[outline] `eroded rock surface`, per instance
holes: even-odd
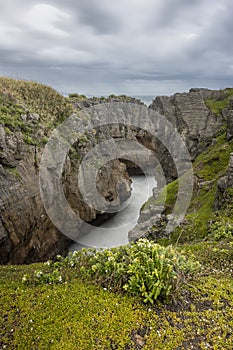
[[[42,146],[26,144],[25,140],[25,135],[20,130],[13,132],[3,124],[0,127],[0,263],[26,263],[50,259],[61,253],[66,251],[69,241],[54,225],[47,216],[42,202],[40,193],[38,168],[43,150]],[[77,173],[81,158],[95,145],[96,140],[94,136],[86,140],[81,139],[77,142],[76,149],[67,158],[63,170],[63,187],[66,198],[72,208],[82,220],[90,222],[98,216],[99,212],[85,204],[79,191]],[[109,203],[119,197],[119,203],[129,197],[131,192],[131,183],[126,169],[126,165],[117,160],[113,160],[102,169],[97,181],[97,186],[100,193]],[[40,117],[37,113],[35,118],[27,119],[23,113],[20,122],[29,124],[40,121]],[[37,128],[40,132],[41,139],[46,131],[39,123]],[[81,225],[77,229],[77,237],[81,229]],[[86,179],[90,182],[94,179]]]
[[[209,109],[206,102],[209,99],[220,101],[226,97],[225,92],[220,90],[196,89],[192,89],[187,93],[178,93],[172,96],[157,96],[149,108],[153,109],[166,117],[182,137],[193,161],[196,157],[214,142],[216,135],[226,128],[228,141],[233,138],[233,125],[232,100],[229,100],[228,106],[221,111],[218,115]],[[148,209],[142,209],[137,225],[129,233],[129,240],[136,240],[142,237],[151,235],[155,238],[168,237],[170,232],[172,232],[175,223],[175,218],[171,215],[165,215],[161,208],[151,205]],[[168,182],[174,180],[177,176],[175,168],[167,149],[158,143],[155,146],[160,162],[162,162],[164,171]],[[216,208],[219,208],[227,193],[232,185],[232,156],[231,159],[228,174],[218,181],[218,193],[216,201]],[[171,139],[171,144],[174,149],[178,146]]]

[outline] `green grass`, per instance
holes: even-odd
[[[214,113],[218,116],[221,114],[222,110],[228,106],[229,104],[230,99],[233,97],[233,90],[232,88],[228,88],[223,90],[223,98],[221,99],[206,99],[205,102],[207,107]]]
[[[192,199],[186,215],[186,223],[180,227],[176,228],[174,232],[171,236],[170,242],[175,243],[178,239],[182,242],[184,242],[206,238],[208,233],[209,221],[216,220],[214,205],[218,179],[225,174],[229,163],[230,153],[233,152],[233,142],[226,142],[226,135],[225,133],[217,138],[215,144],[211,146],[197,157],[193,165],[193,172],[199,182],[209,181],[203,184],[202,188],[195,186]],[[168,184],[158,196],[156,200],[152,197],[143,205],[142,210],[146,210],[152,205],[161,205],[165,202],[165,213],[167,214],[171,213],[175,203],[178,189],[178,181],[176,180],[169,184]],[[229,217],[229,213],[224,210],[220,213],[223,219],[227,216],[231,222],[232,221]],[[233,212],[231,212],[233,218]]]
[[[19,179],[21,178],[21,177],[16,167],[14,168],[5,168],[10,175],[15,177]]]
[[[225,175],[229,162],[230,154],[233,150],[233,144],[226,142],[225,135],[219,136],[215,145],[211,146],[204,152],[198,156],[193,165],[195,175],[202,181],[210,181],[210,183],[204,184],[202,188],[196,188],[189,208],[186,217],[188,224],[184,225],[180,228],[177,229],[173,235],[173,241],[179,236],[181,235],[183,241],[202,239],[208,235],[209,223],[212,220],[216,220],[216,215],[214,207],[215,198],[216,196],[217,184],[219,177]],[[221,213],[223,221],[225,216],[229,216],[227,212],[226,214],[224,209]]]
[[[202,179],[206,181],[213,180],[217,178],[225,171],[227,167],[229,162],[230,154],[233,150],[233,142],[228,143],[226,140],[226,133],[220,136],[216,140],[216,144],[211,146],[205,151],[200,154],[196,159],[193,165],[195,175],[197,175],[199,179]]]
[[[0,124],[3,124],[7,133],[17,131],[21,131],[24,137],[24,142],[31,145],[39,142],[40,140],[49,135],[54,128],[72,114],[73,108],[69,99],[62,96],[53,89],[48,86],[31,81],[19,80],[4,77],[0,77]],[[23,116],[27,116],[32,113],[40,115],[38,120],[23,121]]]
[[[19,266],[0,266],[0,349],[36,349],[81,349],[125,350],[142,349],[146,350],[171,349],[232,349],[233,307],[233,243],[230,235],[216,242],[209,221],[216,221],[223,225],[233,224],[232,189],[228,190],[229,204],[217,213],[214,212],[214,202],[218,177],[226,173],[230,153],[233,149],[232,143],[227,143],[221,131],[216,143],[198,157],[194,163],[194,173],[200,181],[211,181],[200,188],[195,188],[193,199],[186,217],[187,223],[175,231],[170,240],[159,240],[162,245],[180,242],[176,246],[177,250],[188,256],[194,255],[195,259],[201,263],[203,267],[192,280],[188,280],[165,301],[159,298],[153,306],[146,306],[137,298],[122,292],[114,292],[94,283],[95,281],[79,275],[78,270],[67,268],[65,283],[25,285],[21,282],[24,274],[33,275],[34,271],[42,270],[46,272],[47,266],[43,264],[38,264]],[[36,83],[0,77],[0,121],[4,126],[7,136],[16,131],[22,132],[25,143],[33,144],[39,126],[43,133],[38,137],[44,143],[53,128],[72,113],[72,101],[63,97],[49,87]],[[157,199],[157,204],[161,204],[167,191],[166,211],[170,212],[175,202],[179,182],[173,181]],[[212,111],[218,115],[228,105],[233,89],[225,90],[226,96],[220,101],[206,101]],[[37,113],[41,116],[38,122],[23,122],[22,115],[26,113]],[[17,168],[7,169],[12,176],[18,176]],[[145,205],[144,209],[155,203],[152,197]],[[74,153],[76,161],[79,156]]]
[[[25,266],[0,266],[0,304],[1,310],[0,325],[1,329],[0,342],[1,349],[78,349],[140,349],[139,344],[144,344],[143,349],[192,349],[204,349],[208,346],[212,349],[231,349],[233,338],[232,334],[233,316],[232,243],[205,242],[197,245],[184,245],[177,248],[187,255],[193,254],[203,263],[203,272],[199,273],[192,282],[184,285],[174,299],[164,303],[159,302],[154,306],[145,306],[138,299],[119,293],[114,293],[79,277],[74,270],[67,271],[69,278],[66,283],[51,285],[24,285],[21,281],[25,273],[32,274],[34,270],[43,270],[47,267],[43,264],[36,264]]]

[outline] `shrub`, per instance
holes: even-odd
[[[210,227],[209,234],[213,237],[215,241],[219,241],[225,239],[233,239],[233,225],[229,222],[225,222],[217,221],[213,223],[212,223]]]
[[[91,249],[87,249],[69,254],[66,258],[61,258],[55,263],[47,263],[49,268],[56,271],[60,269],[61,273],[56,272],[56,276],[61,276],[70,268],[75,269],[83,278],[88,278],[106,288],[115,291],[123,291],[142,298],[144,302],[153,304],[158,297],[165,298],[173,291],[179,288],[181,284],[187,278],[199,267],[199,263],[196,263],[176,251],[172,246],[164,247],[145,239],[140,239],[139,241],[121,247],[101,250]],[[52,283],[52,278],[48,279],[48,274],[46,271],[44,279],[40,272],[39,280],[37,277],[36,281],[47,282],[48,280]],[[59,282],[67,280],[67,278],[61,277]],[[35,282],[35,276],[39,275],[37,271],[32,279]]]

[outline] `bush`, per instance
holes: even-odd
[[[173,291],[179,288],[182,283],[199,267],[199,263],[196,263],[184,256],[180,254],[172,247],[164,247],[145,239],[141,239],[135,243],[130,244],[116,248],[99,250],[93,249],[87,249],[69,254],[66,258],[61,258],[55,263],[50,262],[46,263],[51,272],[41,273],[36,272],[31,281],[45,283],[62,282],[68,279],[63,276],[69,268],[73,269],[83,277],[88,278],[107,289],[114,291],[123,291],[136,296],[140,296],[144,302],[153,304],[158,297],[165,298]],[[28,278],[24,278],[24,282],[28,282]]]
[[[225,239],[233,239],[233,225],[229,222],[225,222],[217,221],[211,224],[209,232],[210,236],[212,236],[215,241],[219,241]]]

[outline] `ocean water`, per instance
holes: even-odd
[[[128,233],[137,223],[139,217],[140,209],[152,194],[152,189],[156,186],[156,182],[153,176],[147,176],[140,175],[136,176],[132,176],[131,178],[133,182],[132,185],[133,190],[129,201],[127,206],[123,210],[119,212],[114,216],[99,226],[98,227],[94,227],[87,233],[79,238],[78,242],[71,245],[69,249],[71,251],[79,250],[83,247],[95,247],[99,248],[108,247],[113,247],[121,245],[128,243]]]

